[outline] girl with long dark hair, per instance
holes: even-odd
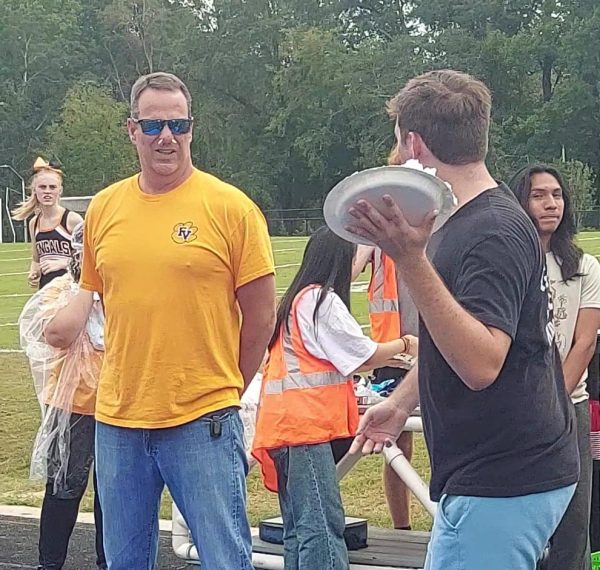
[[[275,332],[269,346],[269,355],[264,371],[253,450],[253,454],[261,464],[264,483],[268,489],[278,492],[284,527],[284,557],[286,570],[342,570],[348,568],[348,557],[343,536],[345,523],[331,443],[355,436],[358,420],[358,409],[352,378],[354,372],[365,371],[391,363],[396,354],[416,351],[415,337],[402,338],[379,344],[366,337],[350,312],[350,286],[355,246],[337,236],[325,226],[315,232],[308,242],[300,268],[279,305]]]
[[[575,243],[576,227],[568,188],[559,171],[550,165],[534,164],[524,168],[512,179],[511,188],[537,228],[545,252],[550,290],[552,296],[555,338],[561,357],[566,388],[575,406],[581,469],[580,479],[571,503],[553,537],[547,570],[586,570],[590,568],[589,528],[591,495],[592,463],[590,444],[590,419],[588,402],[589,396],[586,389],[587,369],[595,351],[597,332],[600,327],[600,265],[595,257],[584,253]]]

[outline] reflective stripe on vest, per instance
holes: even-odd
[[[387,342],[400,337],[401,332],[398,291],[395,263],[378,248],[373,253],[372,275],[368,290],[369,305],[369,317],[371,328],[371,337],[377,342]]]
[[[398,300],[376,299],[368,303],[370,313],[399,312],[399,305]]]
[[[283,333],[283,343],[284,355],[287,371],[287,375],[283,378],[266,380],[264,390],[266,394],[280,394],[286,390],[300,389],[303,388],[309,389],[324,386],[347,383],[347,379],[337,371],[317,371],[303,374],[300,369],[299,361],[291,340],[291,333],[287,331],[284,326]],[[290,331],[294,330],[294,323],[290,323]],[[293,319],[291,313],[289,319]]]
[[[376,248],[373,254],[372,275],[368,288],[369,298],[373,300],[384,297],[385,271],[383,260],[383,255],[380,249]]]
[[[285,378],[277,380],[271,380],[267,381],[264,389],[266,394],[280,394],[287,390],[302,389],[306,389],[339,384],[345,384],[348,380],[336,372],[318,372],[309,375],[295,374],[288,374]]]

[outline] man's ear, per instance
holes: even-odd
[[[137,126],[131,118],[127,118],[127,127],[128,135],[132,143],[136,143],[137,132],[138,132]]]
[[[410,132],[407,137],[407,146],[409,146],[410,150],[411,157],[422,162],[422,157],[431,154],[427,146],[423,140],[420,134],[414,132]]]

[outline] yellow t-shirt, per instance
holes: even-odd
[[[194,169],[193,174],[176,189],[161,195],[147,195],[140,190],[137,175],[108,187],[93,198],[87,210],[81,287],[102,293],[106,312],[104,365],[100,377],[95,417],[102,422],[118,426],[137,428],[164,428],[183,424],[223,407],[239,405],[243,381],[239,368],[239,348],[241,317],[235,294],[236,289],[256,279],[274,272],[273,257],[265,219],[255,204],[239,190],[206,173]]]

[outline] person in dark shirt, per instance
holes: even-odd
[[[426,570],[533,570],[571,500],[579,474],[576,427],[555,343],[544,256],[535,227],[507,187],[494,181],[485,166],[491,107],[491,94],[483,83],[464,73],[443,69],[412,79],[389,104],[389,113],[396,123],[397,144],[394,151],[402,160],[417,159],[451,185],[459,201],[458,210],[432,235],[436,212],[429,213],[420,225],[410,226],[390,196],[381,212],[365,201],[358,201],[351,211],[356,221],[347,229],[376,243],[394,262],[420,314],[418,364],[387,400],[371,409],[363,416],[352,451],[379,452],[386,443],[396,440],[410,412],[420,403],[432,471],[430,490],[432,500],[439,501],[426,562]]]

